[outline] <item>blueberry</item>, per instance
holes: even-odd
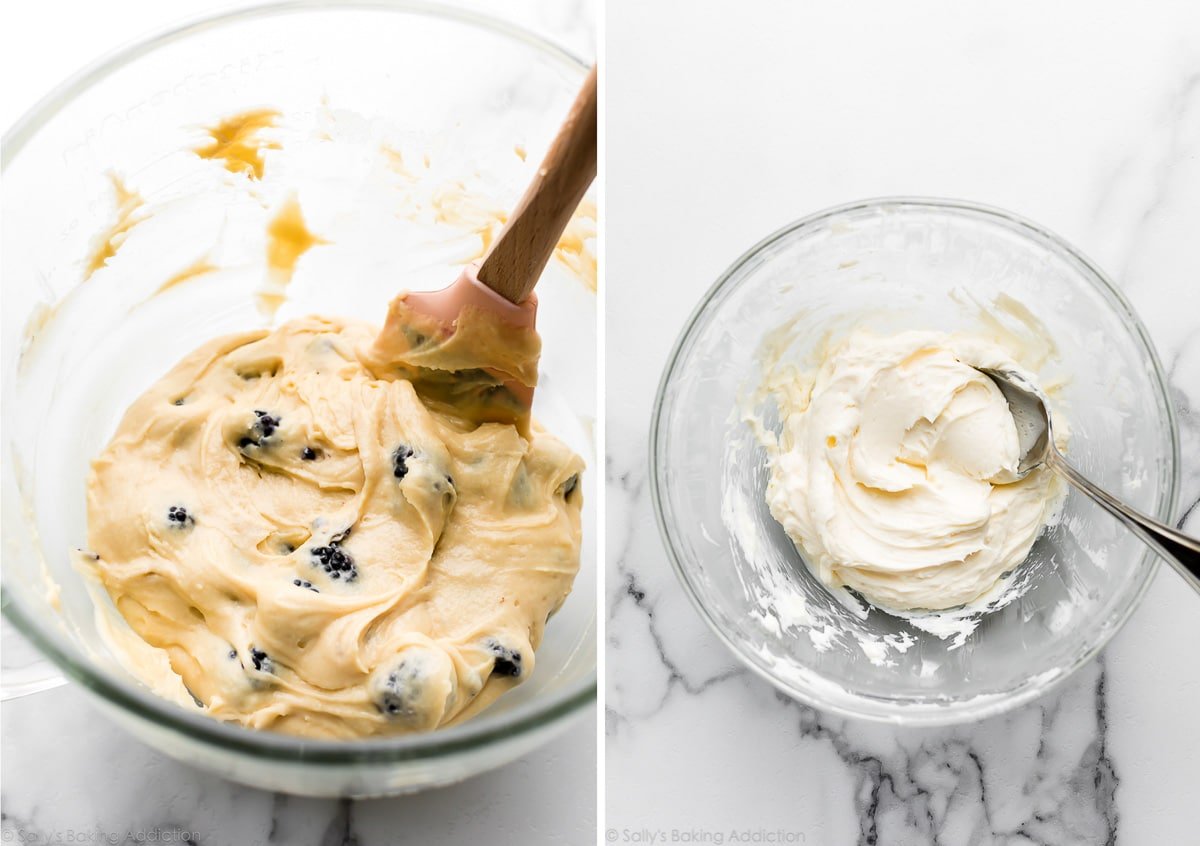
[[[255,670],[266,673],[274,673],[274,667],[272,659],[263,651],[251,646],[249,649],[252,664]]]
[[[489,653],[494,656],[493,675],[505,677],[519,678],[522,673],[522,656],[519,651],[505,647],[496,638],[488,638],[485,645]]]
[[[235,648],[231,648],[228,654],[228,659],[237,659],[237,652]]]
[[[178,406],[184,406],[185,400],[182,396],[174,400],[173,405]]]
[[[255,410],[254,413],[258,419],[255,424],[255,430],[260,431],[263,438],[268,438],[272,436],[281,423],[278,417],[261,410]]]
[[[250,428],[249,433],[238,440],[238,447],[243,450],[250,446],[261,447],[267,446],[265,442],[273,436],[281,424],[280,418],[265,411],[255,410],[256,421]]]
[[[354,581],[357,576],[357,571],[353,560],[348,553],[341,548],[337,541],[332,541],[328,546],[316,547],[311,550],[315,565],[319,566],[332,579],[343,579],[347,582]]]
[[[194,519],[182,506],[170,506],[167,515],[168,523],[174,528],[187,528],[194,525]]]
[[[306,446],[301,453],[302,460],[306,461],[310,461],[314,460],[318,457],[318,453],[310,447]]]
[[[415,451],[410,447],[405,445],[401,445],[393,452],[393,474],[398,479],[404,479],[408,472],[407,460],[413,456]]]
[[[424,679],[421,669],[415,662],[402,659],[387,676],[375,692],[375,704],[377,709],[390,717],[401,717],[410,719],[418,715],[417,704],[421,697],[421,689]]]
[[[319,593],[319,590],[309,581],[297,578],[293,580],[293,585]]]

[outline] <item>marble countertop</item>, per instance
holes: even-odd
[[[513,764],[452,787],[408,797],[362,801],[305,799],[247,788],[188,767],[143,746],[103,718],[77,689],[71,685],[5,703],[0,710],[2,843],[199,843],[207,846],[275,844],[290,846],[383,846],[396,843],[483,843],[518,846],[534,843],[591,843],[596,836],[596,710],[585,711],[561,737]],[[14,23],[34,37],[46,27],[56,36],[27,66],[4,64],[5,69],[21,69],[27,85],[8,87],[1,103],[6,126],[41,93],[85,61],[139,33],[230,4],[201,0],[176,0],[170,4],[130,0],[112,0],[101,7],[81,9],[72,34],[58,39],[61,3],[28,4]],[[582,55],[595,55],[595,8],[591,0],[510,0],[502,11],[484,0],[457,0],[457,4],[500,14],[553,37]],[[20,63],[18,48],[8,58]],[[127,25],[135,19],[138,23],[132,34]]]
[[[739,665],[694,612],[667,562],[652,515],[647,482],[647,430],[653,395],[666,355],[698,297],[743,250],[784,224],[822,208],[870,196],[914,194],[965,198],[1014,210],[1065,236],[1107,269],[1133,301],[1169,370],[1184,454],[1181,516],[1191,532],[1200,532],[1200,168],[1200,14],[1193,4],[1064,3],[939,4],[744,2],[699,2],[608,5],[606,272],[608,299],[608,570],[606,644],[607,842],[729,843],[732,830],[813,846],[937,844],[947,846],[1196,842],[1193,802],[1200,741],[1193,714],[1200,699],[1200,599],[1164,566],[1137,612],[1100,657],[1049,696],[1008,715],[953,729],[907,730],[836,719],[787,699]]]

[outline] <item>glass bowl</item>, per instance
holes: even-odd
[[[290,3],[231,12],[181,27],[122,50],[69,80],[18,122],[3,140],[3,616],[54,664],[5,674],[9,694],[52,686],[59,671],[77,682],[122,726],[170,755],[262,788],[313,795],[368,796],[403,792],[449,783],[504,763],[545,742],[595,700],[595,472],[584,473],[583,557],[573,593],[547,628],[534,675],[473,721],[428,734],[350,742],[323,742],[249,730],[186,711],[156,696],[122,669],[98,634],[94,603],[67,553],[85,545],[85,479],[90,460],[103,448],[127,406],[183,355],[215,336],[318,312],[383,321],[387,302],[400,288],[441,288],[484,249],[501,213],[519,198],[582,81],[587,66],[563,49],[509,23],[435,3]],[[543,374],[534,413],[596,467],[592,428],[596,415],[594,266],[578,245],[550,266],[539,287]],[[191,153],[207,139],[203,129],[230,115],[262,107],[280,111],[262,180],[254,181]],[[292,200],[319,239],[282,281],[266,266],[266,225],[274,212]],[[145,203],[127,214],[120,205],[136,193]]]
[[[804,368],[826,338],[862,325],[883,332],[914,328],[979,332],[1003,343],[1018,335],[1046,353],[1036,364],[1040,381],[1056,384],[1054,410],[1071,424],[1068,459],[1094,480],[1136,507],[1167,521],[1176,507],[1178,450],[1176,427],[1162,368],[1145,330],[1122,295],[1093,263],[1045,229],[1006,212],[957,201],[897,197],[860,202],[825,211],[786,227],[749,250],[718,280],[694,311],[664,370],[653,415],[650,458],[653,502],[670,559],[688,595],[717,635],[747,666],[799,701],[847,716],[911,725],[979,720],[1033,699],[1089,660],[1128,617],[1154,574],[1157,558],[1105,512],[1072,491],[1025,561],[981,607],[938,614],[895,615],[872,608],[844,590],[832,592],[817,581],[765,504],[766,453],[746,419],[748,414],[778,432],[773,400],[756,391],[762,371],[761,348],[766,337],[787,322],[784,360]]]

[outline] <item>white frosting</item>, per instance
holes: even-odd
[[[860,329],[826,350],[815,374],[790,373],[772,385],[784,425],[771,464],[767,500],[772,513],[796,543],[817,576],[830,587],[851,586],[876,605],[896,609],[946,609],[972,602],[994,588],[1001,576],[1019,566],[1060,501],[1066,486],[1050,471],[1038,470],[1021,480],[1014,480],[1020,450],[1012,417],[1001,392],[976,366],[1016,370],[1037,384],[1001,347],[981,339],[928,331],[909,331],[884,337]]]

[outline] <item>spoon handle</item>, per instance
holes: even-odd
[[[1193,589],[1200,593],[1200,541],[1143,514],[1125,504],[1086,478],[1067,462],[1056,450],[1050,449],[1048,457],[1048,463],[1074,486],[1127,526],[1132,532],[1153,549],[1187,581]]]

